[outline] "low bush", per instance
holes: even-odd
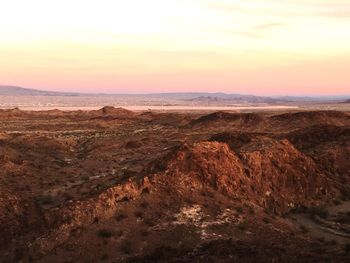
[[[132,245],[130,241],[127,241],[123,243],[120,247],[120,251],[125,254],[131,254],[132,250]]]
[[[306,226],[302,225],[301,224],[300,229],[302,232],[303,234],[304,232],[304,234],[309,232],[309,230]]]
[[[127,215],[125,213],[121,212],[115,216],[115,220],[119,222],[125,219],[126,217],[127,219]]]
[[[308,212],[312,219],[313,218],[318,217],[324,219],[328,218],[329,214],[328,210],[324,207],[320,206],[316,206],[314,207],[310,207],[308,210]]]
[[[113,236],[113,232],[111,230],[105,229],[100,229],[98,232],[98,236],[104,238],[109,238]]]
[[[350,254],[350,243],[346,243],[348,244],[345,244],[344,249],[345,254],[348,255]]]
[[[36,198],[36,202],[41,205],[45,205],[52,204],[54,201],[52,196],[48,195],[41,195],[43,196],[39,196]]]

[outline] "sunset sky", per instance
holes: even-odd
[[[350,95],[350,0],[157,0],[61,0],[57,1],[39,0],[0,0],[0,83],[48,90],[131,93],[200,91],[271,95]]]

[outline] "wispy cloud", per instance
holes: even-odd
[[[222,12],[231,13],[258,14],[278,16],[292,16],[315,17],[346,18],[350,18],[350,6],[348,0],[345,1],[341,0],[322,0],[318,1],[300,0],[301,1],[289,0],[282,1],[274,0],[268,0],[263,2],[255,0],[243,1],[245,2],[237,1],[218,1],[206,0],[204,1],[208,8]]]
[[[272,30],[276,28],[282,28],[287,27],[287,24],[285,23],[268,23],[264,24],[261,24],[256,26],[252,28],[248,28],[242,31],[236,31],[232,33],[235,33],[237,35],[250,38],[257,39],[263,39],[268,30]]]
[[[255,27],[254,26],[254,30],[264,30],[278,28],[285,27],[288,25],[285,23],[269,23],[265,24],[262,24]]]
[[[237,35],[246,37],[250,38],[259,39],[263,38],[263,36],[259,34],[255,33],[251,31],[247,31],[245,32],[235,32],[236,35],[237,33]]]
[[[318,13],[319,16],[335,18],[350,18],[350,7],[349,9],[337,10],[323,11]]]
[[[287,24],[285,23],[266,23],[268,24],[263,24],[256,26],[252,28],[247,28],[245,31],[235,32],[234,33],[241,36],[256,39],[263,39],[268,30],[272,30],[276,28],[283,28],[287,26]]]

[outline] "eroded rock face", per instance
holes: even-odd
[[[168,186],[183,190],[189,188],[200,189],[210,187],[223,193],[233,197],[252,201],[276,213],[283,213],[297,206],[310,204],[314,200],[324,200],[331,195],[325,176],[320,172],[312,159],[306,156],[293,147],[287,140],[278,141],[269,140],[258,147],[251,148],[247,145],[237,154],[232,151],[227,144],[216,142],[203,142],[190,145],[184,145],[173,157],[168,163],[164,172],[158,173],[152,180],[164,181],[168,182]]]
[[[286,140],[280,141],[270,141],[267,146],[263,145],[261,149],[255,149],[251,150],[246,145],[247,150],[242,149],[240,155],[246,167],[246,171],[251,179],[251,185],[260,197],[265,195],[264,206],[270,210],[276,212],[285,212],[292,208],[302,205],[308,206],[314,200],[325,200],[332,196],[330,187],[325,176],[317,167],[313,160],[300,152]]]

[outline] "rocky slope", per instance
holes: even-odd
[[[35,114],[15,110],[15,116],[4,110],[0,136],[0,226],[0,257],[3,262],[100,262],[193,262],[229,262],[233,260],[245,262],[267,262],[276,261],[295,262],[302,257],[310,261],[327,260],[330,256],[338,261],[346,260],[346,252],[340,243],[328,244],[298,228],[286,218],[292,211],[329,206],[347,198],[349,168],[349,119],[347,113],[329,112],[309,112],[278,114],[220,112],[202,116],[174,114],[138,114],[121,109],[106,107],[98,111],[80,113],[55,111]],[[105,128],[93,123],[101,121],[98,116],[112,116]],[[284,252],[274,254],[270,246]],[[73,120],[79,129],[70,126]],[[33,129],[25,130],[29,122]],[[49,127],[43,131],[43,123]],[[312,125],[316,122],[327,124]]]

